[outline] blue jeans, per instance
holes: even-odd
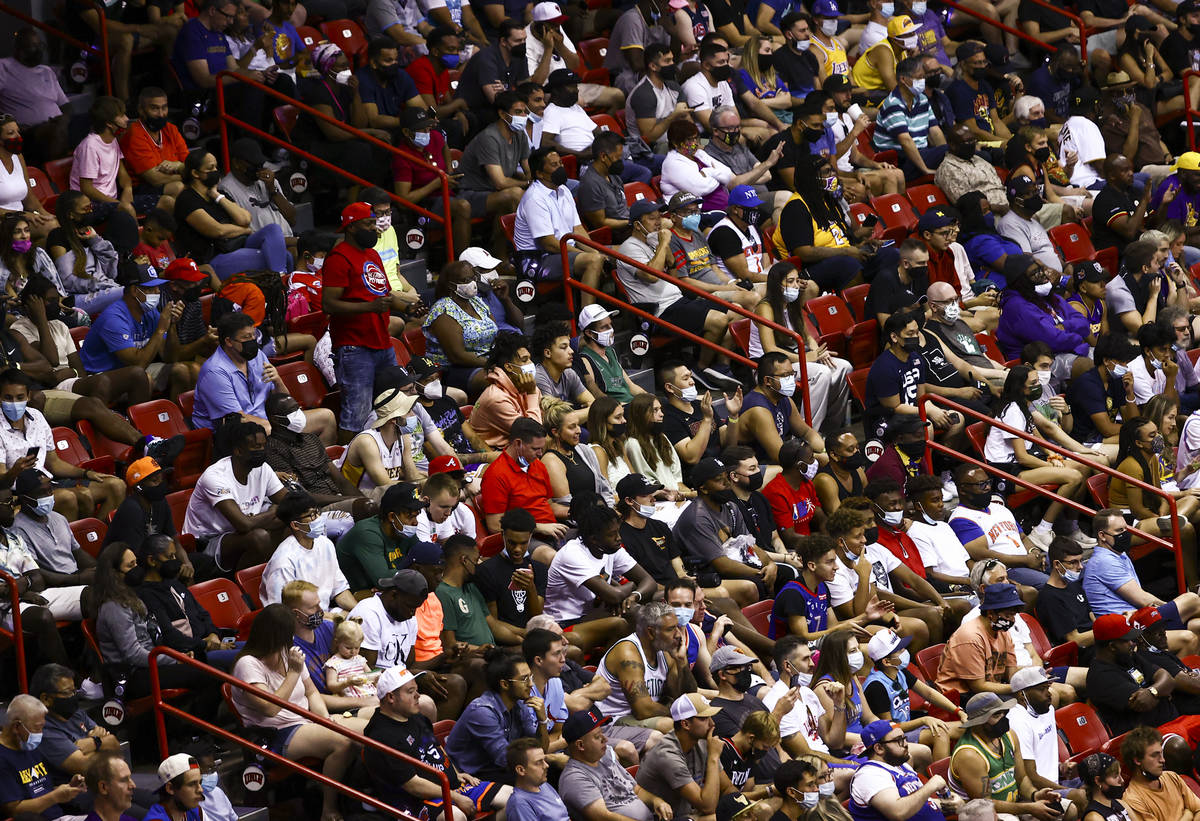
[[[1041,571],[1024,567],[1009,567],[1007,574],[1010,582],[1024,585],[1040,589],[1045,585],[1049,578],[1047,574]]]
[[[210,260],[210,264],[222,282],[233,275],[247,271],[269,270],[282,274],[291,270],[285,239],[279,225],[273,223],[265,226],[247,237],[244,247],[231,252],[217,255]]]
[[[394,348],[390,347],[378,350],[357,346],[343,346],[335,349],[335,372],[341,394],[339,425],[341,429],[356,434],[364,429],[374,398],[374,380],[377,369],[397,365]]]

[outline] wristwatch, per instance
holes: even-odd
[[[1149,693],[1158,699],[1160,696],[1159,692],[1155,686],[1151,686],[1147,688]]]

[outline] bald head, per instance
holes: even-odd
[[[935,282],[928,287],[926,295],[931,303],[932,302],[949,300],[957,298],[954,288],[946,282]]]
[[[1128,158],[1121,154],[1113,154],[1106,157],[1103,167],[1104,175],[1107,182],[1114,185],[1123,190],[1132,185],[1134,172],[1132,164]]]
[[[934,321],[952,325],[960,316],[960,306],[958,300],[958,294],[952,286],[944,282],[935,282],[930,285],[926,292],[927,302],[927,310]]]

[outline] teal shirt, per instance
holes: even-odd
[[[379,579],[391,576],[398,568],[398,562],[417,541],[416,536],[393,539],[383,533],[380,518],[376,515],[359,521],[336,543],[336,551],[338,562],[353,592],[376,588]]]
[[[474,583],[468,581],[462,589],[443,582],[434,591],[443,608],[443,629],[454,631],[456,640],[478,646],[496,643],[486,619],[489,613],[487,604],[481,592]]]

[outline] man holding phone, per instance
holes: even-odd
[[[56,819],[64,813],[59,805],[73,800],[85,789],[84,776],[77,774],[73,775],[68,783],[54,786],[48,773],[48,769],[39,748],[46,719],[47,708],[41,701],[31,695],[21,694],[14,697],[8,707],[4,724],[0,731],[0,813],[6,817],[24,814]]]

